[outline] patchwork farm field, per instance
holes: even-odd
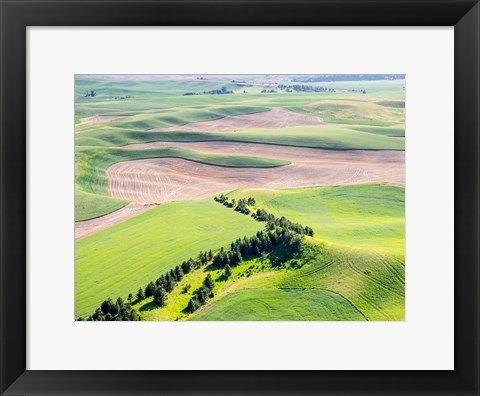
[[[206,320],[394,321],[405,320],[405,80],[399,75],[377,75],[373,81],[353,74],[347,82],[334,76],[183,76],[83,75],[75,79],[75,318],[79,320]]]
[[[209,201],[173,202],[159,206],[120,224],[80,240],[76,242],[75,261],[76,316],[90,314],[105,299],[113,296],[126,298],[130,292],[134,293],[149,282],[154,275],[158,276],[173,268],[191,256],[195,256],[201,251],[219,248],[229,242],[245,235],[253,234],[261,228],[261,223]]]

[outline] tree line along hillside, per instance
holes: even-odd
[[[298,251],[305,235],[313,236],[313,229],[291,221],[283,216],[279,218],[261,208],[253,209],[257,201],[252,197],[237,200],[230,199],[223,194],[213,199],[217,202],[240,213],[252,217],[260,222],[266,222],[265,229],[259,231],[254,235],[250,237],[245,236],[234,241],[227,247],[223,247],[215,252],[211,250],[199,253],[197,257],[188,259],[155,280],[148,283],[145,288],[141,288],[136,292],[135,299],[132,293],[128,294],[127,303],[119,296],[115,302],[111,299],[107,299],[96,309],[94,313],[86,318],[81,317],[77,320],[100,321],[135,321],[140,319],[131,305],[153,296],[153,303],[159,308],[164,307],[168,299],[168,295],[183,278],[187,274],[210,264],[224,269],[224,276],[227,280],[231,274],[231,269],[241,263],[245,257],[254,258],[263,257],[277,246],[281,246],[291,253]],[[187,313],[193,313],[210,299],[214,297],[213,289],[215,284],[210,274],[204,280],[201,287],[194,291],[185,309]],[[277,258],[273,265],[281,265]]]

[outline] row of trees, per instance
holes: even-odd
[[[298,248],[304,234],[298,233],[294,230],[278,227],[267,230],[260,230],[254,236],[240,238],[230,244],[230,248],[221,248],[218,253],[214,255],[212,263],[216,266],[225,267],[230,266],[230,269],[243,261],[244,257],[259,257],[271,251],[280,244],[284,245],[287,248]],[[224,275],[228,278],[230,274],[226,273]]]
[[[245,256],[265,258],[267,253],[271,251],[279,244],[283,245],[291,255],[300,248],[304,235],[313,235],[313,231],[309,226],[303,227],[300,223],[295,223],[283,217],[276,219],[274,215],[267,212],[260,208],[251,215],[258,221],[267,221],[267,229],[261,230],[251,237],[237,238],[228,248],[222,247],[217,253],[213,255],[212,264],[217,267],[224,267],[224,277],[229,278],[232,273],[232,268],[241,263]],[[214,297],[213,290],[214,282],[209,273],[200,288],[195,291],[186,308],[187,312],[192,313],[207,302],[208,299]],[[256,202],[253,197],[244,198],[237,201],[233,200],[229,201],[227,196],[223,195],[214,198],[214,200],[228,207],[233,207],[237,210],[248,215],[251,212],[247,205],[254,206]],[[281,265],[281,260],[277,257],[271,260],[273,265]],[[248,209],[248,213],[243,212],[245,208]]]
[[[298,234],[302,234],[310,236],[314,235],[313,229],[307,226],[303,226],[299,223],[293,222],[283,216],[277,219],[273,214],[267,212],[261,208],[257,208],[257,210],[252,212],[251,208],[248,206],[255,206],[256,202],[253,197],[244,198],[237,201],[233,199],[229,201],[227,196],[223,194],[214,198],[215,201],[221,203],[225,206],[232,208],[237,211],[246,215],[250,215],[258,221],[267,222],[267,227],[272,230],[279,227],[293,231]]]
[[[292,90],[298,92],[336,92],[335,89],[327,87],[320,87],[308,85],[302,85],[298,84],[290,85],[278,84],[278,88],[282,90],[286,90],[287,92],[291,92]]]
[[[160,307],[166,306],[168,295],[174,288],[177,283],[182,280],[185,274],[197,269],[211,261],[213,257],[213,251],[206,252],[201,251],[196,259],[190,258],[165,274],[160,276],[156,281],[149,282],[145,288],[139,288],[136,294],[136,300],[133,302],[139,302],[149,297],[153,296],[153,302]],[[130,307],[133,300],[133,295],[131,292],[128,297],[128,303],[124,303],[121,297],[118,298],[116,303],[113,303],[111,299],[105,300],[100,307],[96,309],[95,313],[87,318],[86,320],[121,320],[125,321],[134,320],[139,320],[135,311]],[[84,318],[79,318],[79,320],[85,320]]]
[[[303,234],[298,234],[294,231],[278,227],[273,230],[262,230],[257,232],[254,236],[250,237],[239,238],[231,244],[230,248],[226,249],[222,247],[217,254],[214,255],[212,263],[216,266],[224,267],[224,277],[229,278],[232,273],[232,267],[236,266],[242,262],[244,256],[259,257],[265,258],[267,253],[273,250],[277,245],[282,244],[292,254],[300,248]],[[214,297],[213,289],[214,287],[214,282],[210,274],[208,274],[201,287],[194,292],[186,308],[187,313],[192,313],[207,302],[208,299]],[[281,261],[277,256],[271,261],[275,265],[280,265]]]
[[[132,297],[130,293],[128,304],[127,302],[126,304],[120,296],[115,303],[110,299],[105,300],[100,307],[96,309],[95,313],[86,319],[88,321],[135,321],[139,320],[136,313],[132,308],[130,304]],[[80,321],[86,320],[81,317],[77,319]]]
[[[299,248],[304,235],[313,236],[313,231],[309,226],[304,227],[300,224],[291,221],[284,217],[277,218],[272,214],[260,208],[253,212],[249,209],[257,203],[253,197],[242,198],[237,201],[233,199],[229,201],[227,196],[223,194],[213,199],[242,213],[250,215],[258,221],[267,222],[266,229],[258,231],[254,236],[239,238],[230,244],[228,248],[223,247],[214,254],[212,250],[200,252],[196,258],[190,258],[161,276],[155,281],[149,282],[145,288],[139,288],[136,294],[136,303],[153,296],[153,302],[160,307],[166,306],[168,295],[181,280],[187,274],[206,265],[211,262],[215,266],[224,268],[224,276],[227,278],[231,276],[232,268],[241,263],[244,257],[265,257],[275,246],[282,244],[288,251],[293,252]],[[126,321],[139,320],[136,313],[131,307],[133,296],[130,292],[127,304],[120,296],[115,303],[110,299],[105,300],[93,315],[89,316],[86,320],[103,321]],[[200,288],[195,291],[186,308],[186,312],[194,312],[209,299],[213,297],[214,281],[209,273]],[[271,262],[276,265],[280,263],[278,259]]]
[[[250,215],[251,211],[249,207],[247,206],[254,206],[255,202],[254,198],[250,197],[248,198],[240,199],[237,203],[235,208],[234,210],[238,212],[242,213],[246,215]]]
[[[234,208],[238,212],[248,215],[250,215],[251,209],[247,206],[253,206],[257,203],[253,197],[244,198],[237,201],[233,199],[229,202],[227,197],[223,194],[219,196],[214,198],[215,201],[221,203],[225,206],[230,208]]]
[[[314,234],[313,229],[307,226],[303,226],[299,223],[293,222],[283,216],[279,218],[275,218],[272,214],[268,213],[267,214],[268,219],[267,224],[268,229],[274,229],[278,227],[288,230],[293,231],[298,234],[313,236]]]
[[[204,280],[201,287],[195,291],[186,308],[186,312],[192,313],[197,310],[200,306],[206,304],[207,299],[215,297],[213,291],[214,285],[214,281],[209,273]]]
[[[182,96],[200,95],[204,94],[205,95],[209,94],[212,95],[231,94],[235,93],[231,90],[228,90],[226,86],[222,86],[221,89],[215,89],[208,91],[203,91],[203,93],[195,92],[185,92]]]
[[[208,91],[204,91],[203,94],[209,94],[213,95],[220,94],[233,94],[233,92],[232,90],[228,90],[226,86],[222,86],[221,89],[215,89]]]
[[[357,93],[366,94],[367,92],[367,91],[363,89],[364,90],[358,89],[359,90],[355,89],[350,89],[352,90],[348,90],[348,92]]]
[[[173,290],[177,283],[181,281],[185,275],[196,269],[197,269],[211,261],[213,257],[213,253],[211,250],[207,252],[200,252],[196,259],[190,258],[165,274],[160,276],[155,282],[151,281],[146,287],[145,289],[140,288],[137,293],[137,301],[141,301],[148,297],[153,296],[153,302],[160,307],[165,306],[168,298],[167,292],[168,294]]]

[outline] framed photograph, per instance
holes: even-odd
[[[86,394],[171,394],[479,395],[479,272],[478,245],[480,6],[476,1],[295,2],[121,1],[0,1],[2,18],[1,127],[1,388],[1,395]]]

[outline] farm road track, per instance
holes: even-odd
[[[131,203],[126,206],[109,214],[96,218],[84,221],[75,222],[75,240],[80,239],[122,222],[142,213],[154,207],[156,205],[143,205],[135,203]]]

